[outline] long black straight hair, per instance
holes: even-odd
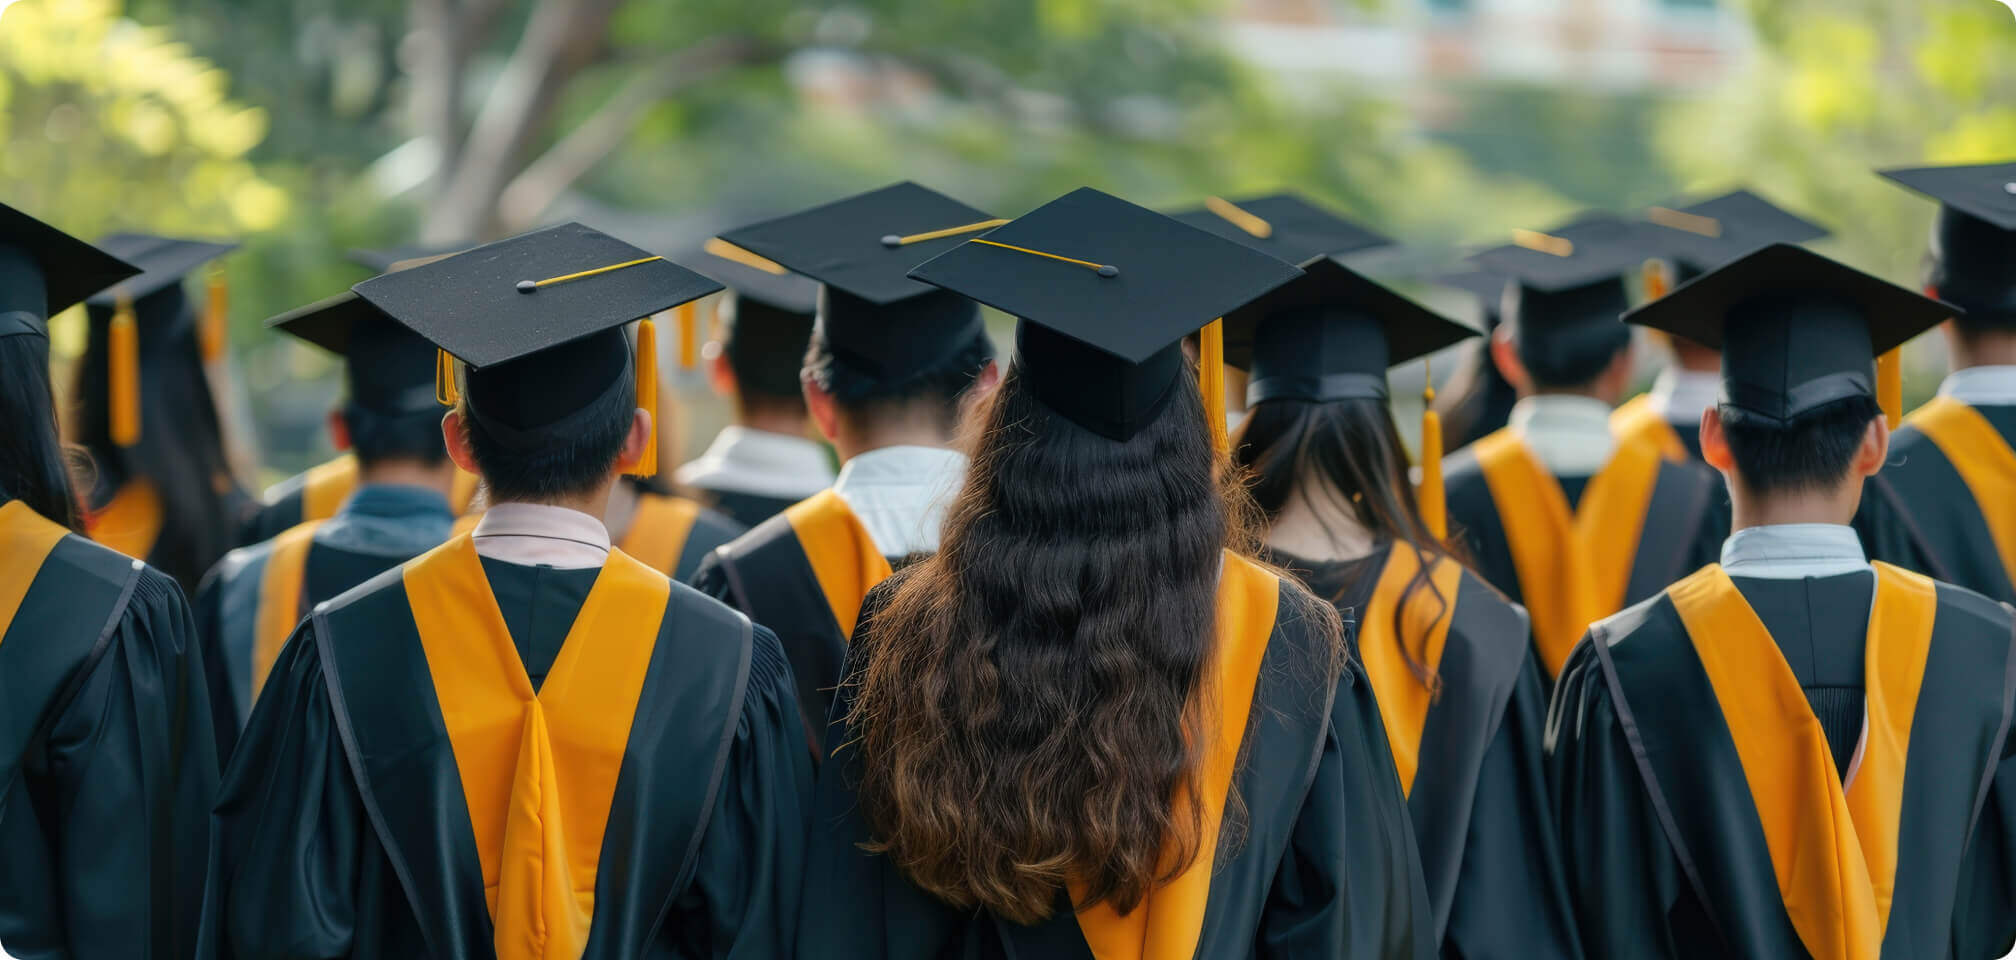
[[[48,365],[50,344],[42,336],[18,335],[0,338],[0,422],[6,425],[0,432],[0,500],[18,500],[48,520],[78,531],[78,505],[70,470],[71,460],[61,443]]]

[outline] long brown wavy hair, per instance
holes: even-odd
[[[1079,884],[1078,908],[1106,902],[1124,913],[1184,870],[1200,852],[1201,812],[1175,797],[1198,795],[1207,711],[1192,707],[1215,648],[1216,592],[1224,550],[1248,553],[1252,514],[1243,490],[1212,450],[1193,371],[1181,375],[1163,414],[1131,439],[1118,443],[1088,432],[1039,404],[1012,369],[980,422],[967,480],[944,525],[941,552],[902,573],[886,606],[856,633],[852,725],[859,758],[858,798],[874,839],[866,849],[886,855],[918,886],[944,902],[1028,925],[1052,915],[1067,884]]]

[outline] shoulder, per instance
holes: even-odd
[[[284,500],[298,500],[305,488],[308,475],[307,472],[298,473],[270,486],[263,492],[261,499],[269,506]]]
[[[1444,460],[1445,483],[1452,483],[1459,480],[1465,483],[1483,482],[1483,472],[1475,443],[1447,455]]]
[[[405,565],[399,563],[350,589],[315,606],[311,620],[321,618],[332,624],[342,625],[382,623],[385,615],[396,612],[410,622],[411,614],[407,603],[404,580]]]
[[[1670,485],[1683,489],[1698,489],[1711,490],[1722,483],[1722,476],[1704,463],[1690,460],[1682,462],[1661,459],[1655,481],[1660,485]]]
[[[273,541],[269,539],[229,551],[208,572],[199,588],[199,594],[227,587],[249,576],[256,577],[273,550]]]
[[[788,517],[779,513],[725,543],[715,551],[714,557],[721,562],[740,565],[746,561],[757,560],[781,550],[802,551],[796,531]]]
[[[2009,606],[1967,588],[1935,580],[1938,606],[1937,621],[1940,627],[1958,626],[1964,629],[1977,630],[1989,635],[2006,638],[2016,634],[2016,613]]]

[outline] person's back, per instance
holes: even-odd
[[[1710,275],[1689,291],[1635,314],[1635,321],[1722,347],[1725,401],[1703,419],[1703,456],[1729,479],[1736,528],[1716,563],[1592,628],[1563,674],[1550,719],[1550,774],[1585,941],[1595,955],[1627,957],[1997,957],[2016,941],[2012,785],[2010,677],[2016,676],[2016,611],[1976,594],[1866,559],[1850,526],[1864,482],[1885,460],[1888,434],[1875,399],[1873,359],[1946,316],[1951,309],[1791,246],[1775,246]]]
[[[780,956],[791,935],[810,766],[802,748],[790,670],[772,633],[612,548],[599,516],[620,472],[644,471],[653,442],[646,398],[655,373],[633,358],[622,324],[710,292],[711,283],[620,242],[570,223],[358,286],[362,297],[468,364],[457,407],[441,424],[450,457],[482,478],[495,501],[472,530],[317,607],[284,648],[228,768],[217,808],[200,950],[206,957],[329,956]],[[496,263],[526,280],[519,290],[481,265]],[[485,341],[498,322],[518,331],[503,344]]]

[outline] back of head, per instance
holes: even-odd
[[[1440,551],[1422,519],[1408,475],[1409,461],[1387,404],[1371,397],[1328,401],[1270,400],[1252,407],[1234,443],[1235,463],[1246,471],[1254,501],[1268,518],[1276,518],[1294,497],[1342,506],[1378,542],[1405,541]]]
[[[436,349],[412,331],[386,318],[353,324],[346,349],[345,377],[349,396],[342,411],[354,454],[366,469],[386,462],[405,461],[432,467],[442,465],[448,457],[440,427],[441,409],[435,399]]]
[[[1596,381],[1631,343],[1631,330],[1617,319],[1630,306],[1621,278],[1565,290],[1548,292],[1516,284],[1508,285],[1504,314],[1511,326],[1513,345],[1535,391],[1583,391]]]
[[[1934,224],[1926,259],[1925,282],[1941,299],[1964,308],[1965,313],[1953,319],[1961,331],[1969,334],[2016,333],[2016,276],[2012,276],[2011,264],[2016,262],[2016,230],[2008,230],[1945,205],[1941,207]]]
[[[1172,798],[1198,785],[1200,731],[1189,703],[1209,664],[1221,554],[1234,537],[1236,492],[1220,482],[1194,372],[1183,373],[1162,413],[1123,442],[1100,436],[1044,405],[1018,367],[1006,376],[987,413],[964,489],[947,517],[942,552],[906,571],[888,605],[859,631],[854,722],[863,763],[859,795],[879,848],[927,891],[944,901],[1026,923],[1049,916],[1067,882],[1082,883],[1083,899],[1130,910],[1197,850],[1198,814],[1172,806]],[[1183,856],[1165,858],[1165,842],[1174,839]]]
[[[835,289],[823,293],[821,318],[812,330],[801,375],[832,397],[843,414],[872,424],[876,421],[928,422],[949,434],[956,424],[960,400],[995,356],[993,343],[977,319],[978,305],[955,294],[936,292],[886,304],[869,304]],[[862,328],[905,329],[923,325],[969,330],[965,336],[949,340],[918,338],[912,351],[899,350],[884,342],[891,334],[863,332]],[[854,342],[877,342],[873,355],[851,349]],[[844,316],[846,328],[836,326]]]
[[[1735,471],[1744,489],[1754,496],[1830,492],[1859,477],[1852,476],[1852,461],[1871,422],[1882,414],[1877,402],[1872,396],[1851,396],[1797,415],[1782,423],[1754,415],[1725,403],[1718,408]]]
[[[48,369],[48,341],[38,336],[0,336],[0,420],[9,426],[0,432],[0,500],[18,499],[46,519],[76,529],[76,501],[68,461],[60,442]]]
[[[765,410],[801,419],[806,415],[799,371],[813,327],[813,315],[787,310],[731,291],[723,296],[719,313],[722,351],[735,378],[739,402],[745,411]]]
[[[634,371],[627,338],[620,327],[521,358],[466,373],[462,407],[464,428],[493,501],[554,502],[590,493],[612,477],[637,410]],[[555,377],[555,370],[567,371],[567,376]]]

